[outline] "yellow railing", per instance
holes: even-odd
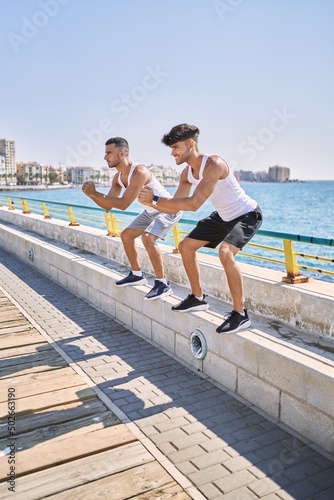
[[[324,274],[334,278],[334,256],[321,256],[294,250],[294,242],[298,244],[311,244],[321,246],[324,252],[328,249],[333,250],[334,240],[268,231],[259,230],[254,240],[266,238],[282,243],[283,248],[275,247],[252,241],[247,244],[247,249],[254,249],[254,253],[239,251],[238,257],[270,263],[271,267],[282,266],[286,268],[286,275],[281,280],[290,283],[298,283],[308,281],[308,277],[301,274],[300,270],[306,270],[317,275]],[[69,221],[69,226],[78,226],[82,224],[107,229],[107,236],[119,237],[122,231],[129,223],[128,217],[139,215],[133,212],[125,212],[116,210],[106,211],[97,207],[92,207],[37,200],[7,196],[8,210],[15,210],[13,198],[17,198],[21,201],[22,213],[27,214],[34,213],[41,214],[46,219],[53,217]],[[173,252],[177,253],[180,241],[190,230],[181,230],[181,226],[195,226],[196,220],[181,219],[167,236],[166,240],[174,245]],[[304,266],[300,261],[303,259],[316,260],[318,267],[313,267],[306,262]],[[0,207],[3,196],[0,192]],[[272,256],[278,254],[282,259]],[[332,266],[333,270],[324,267]],[[255,252],[261,250],[261,255]],[[319,263],[325,264],[319,268]],[[265,252],[268,252],[268,256],[264,256]]]

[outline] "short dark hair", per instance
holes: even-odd
[[[105,144],[106,146],[111,144],[115,144],[115,146],[126,151],[128,154],[129,152],[129,146],[127,140],[121,137],[115,137],[107,140]]]
[[[169,133],[165,134],[161,140],[162,143],[168,146],[171,146],[176,143],[180,141],[185,141],[189,139],[193,139],[197,144],[198,138],[200,132],[197,126],[186,124],[182,124],[175,126],[171,129]]]

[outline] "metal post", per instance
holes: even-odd
[[[107,228],[107,236],[115,236],[113,229],[111,218],[111,216],[110,212],[106,211],[105,213],[105,217]]]
[[[300,274],[299,268],[294,250],[292,240],[283,240],[286,266],[287,276],[283,277],[281,281],[292,284],[308,282],[309,278]]]
[[[68,212],[70,220],[70,222],[69,226],[78,226],[80,225],[76,222],[72,208],[69,205],[68,207]]]
[[[120,231],[118,223],[114,214],[112,212],[108,215],[110,215],[111,226],[112,228],[113,236],[119,237],[120,235]]]
[[[31,213],[28,206],[27,201],[25,199],[21,199],[21,203],[23,211],[22,213],[25,214],[29,214]]]
[[[175,224],[173,228],[173,232],[174,238],[175,248],[173,249],[173,253],[179,253],[179,249],[178,249],[180,241],[181,241],[181,232],[178,224]]]
[[[51,216],[50,216],[46,205],[45,202],[42,202],[42,208],[44,216],[44,219],[51,219]]]
[[[8,210],[14,210],[14,202],[12,201],[11,200],[8,196],[7,198],[8,208]]]

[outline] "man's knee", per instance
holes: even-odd
[[[193,247],[192,240],[188,238],[185,238],[179,243],[178,248],[179,252],[184,255],[184,254],[189,253],[196,253],[196,249]]]
[[[149,233],[144,232],[141,237],[143,244],[145,248],[151,247],[155,245],[157,238],[156,236]]]
[[[133,232],[127,228],[121,232],[120,236],[123,243],[128,241],[134,239],[131,233]]]
[[[220,248],[219,251],[219,257],[223,265],[228,263],[234,261],[234,257],[236,252],[234,250],[235,247],[232,248],[229,244],[225,243],[223,243]]]

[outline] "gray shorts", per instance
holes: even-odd
[[[182,216],[182,210],[176,214],[167,214],[160,212],[150,213],[145,210],[135,218],[134,218],[128,226],[128,228],[137,230],[151,234],[163,240],[164,240],[167,234],[180,219]]]

